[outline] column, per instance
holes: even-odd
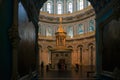
[[[52,60],[51,55],[51,50],[49,56],[50,54],[49,58],[50,56],[50,65]]]
[[[58,45],[58,37],[57,39],[57,47]]]
[[[88,21],[85,21],[84,24],[85,33],[87,33],[88,23]]]
[[[73,12],[77,11],[77,0],[74,0],[73,3]]]
[[[45,24],[44,27],[44,29],[43,33],[44,31],[44,36],[46,36],[46,28],[47,28]]]
[[[39,55],[38,59],[39,57],[38,61],[39,59],[39,65],[38,63],[39,68],[38,66],[40,76],[41,74],[41,46],[39,46],[39,50],[38,57]]]
[[[57,12],[57,4],[56,0],[54,0],[54,14],[58,13]]]
[[[75,5],[77,5],[76,10],[79,10],[78,6],[79,8],[79,1],[77,0],[77,4]]]
[[[74,35],[76,36],[77,35],[77,31],[78,25],[75,24],[74,29]]]
[[[64,39],[64,47],[65,45],[65,37]]]
[[[66,13],[67,8],[66,10],[66,4],[67,6],[66,0],[64,0],[64,12],[62,13]]]
[[[97,25],[96,28],[96,77],[99,77],[101,73],[102,69],[102,29],[99,28],[102,27]]]
[[[41,63],[41,46],[39,46],[39,54],[38,52],[39,60],[39,67]]]
[[[91,61],[90,59],[91,63],[91,69],[93,72],[93,44],[90,48],[91,52],[90,51],[91,55]]]
[[[84,2],[84,8],[88,7],[87,6],[87,0],[83,0]]]
[[[17,62],[18,50],[19,40],[18,27],[18,0],[14,0],[14,2],[13,7],[14,5],[13,13],[14,17],[13,15],[13,22],[12,26],[9,31],[9,35],[11,40],[12,46],[12,75],[11,80],[17,80],[18,75],[17,68]]]

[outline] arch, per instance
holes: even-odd
[[[53,9],[52,11],[53,7],[52,4],[53,6],[53,1],[48,0],[46,4],[46,11],[49,13],[53,13]]]
[[[81,44],[80,43],[77,47],[77,60],[81,67],[83,64],[83,45]],[[78,58],[79,58],[79,59],[78,60]]]
[[[51,46],[47,46],[47,49],[51,49],[53,47]]]
[[[77,48],[82,47],[84,46],[80,44],[80,45],[77,46]]]
[[[92,43],[88,43],[88,48],[90,46],[94,46],[94,44]]]
[[[73,49],[73,46],[70,45],[66,48],[70,48]]]
[[[95,64],[95,55],[94,48],[94,44],[93,43],[89,43],[88,46],[88,51],[89,55],[88,53],[89,57],[89,64],[91,68],[92,72],[94,70]]]
[[[67,7],[66,5],[67,9],[67,13],[72,13],[73,11],[73,1],[72,0],[68,0],[67,3]]]

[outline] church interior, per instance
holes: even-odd
[[[120,80],[120,64],[119,60],[120,54],[120,13],[119,15],[120,9],[120,0],[4,0],[0,0],[0,25],[2,29],[0,29],[0,63],[1,61],[0,70],[0,75],[1,73],[0,79],[3,80],[60,80],[58,79],[65,80],[84,80],[82,79],[91,80]]]

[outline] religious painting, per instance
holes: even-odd
[[[73,28],[74,27],[70,26],[67,28],[67,32],[68,36],[70,36],[72,39],[73,35]]]
[[[47,27],[46,30],[46,36],[52,36],[52,29],[49,27]]]
[[[83,34],[84,32],[84,28],[83,24],[79,24],[78,29],[78,34]]]
[[[89,32],[94,31],[94,21],[92,20],[90,20],[89,25]]]

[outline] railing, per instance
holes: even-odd
[[[66,37],[66,40],[79,39],[86,38],[87,37],[94,36],[95,35],[95,31],[91,31],[93,32],[88,32],[86,33],[73,36],[72,38],[69,36]],[[57,38],[54,36],[43,36],[39,34],[38,35],[38,39],[42,39],[51,40],[55,40]]]

